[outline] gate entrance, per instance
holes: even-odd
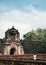
[[[10,53],[10,55],[14,55],[14,54],[16,50],[15,48],[11,48]]]

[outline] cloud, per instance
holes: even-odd
[[[30,11],[28,13],[20,10],[14,9],[16,10],[8,11],[3,12],[5,13],[0,13],[0,31],[3,31],[1,32],[0,33],[0,38],[2,38],[6,35],[4,35],[6,30],[9,28],[11,28],[13,24],[15,27],[15,28],[19,30],[21,38],[22,38],[23,34],[24,34],[32,30],[33,29],[35,29],[39,27],[43,28],[46,27],[46,12],[42,11],[40,11],[36,10],[33,6],[29,5],[31,6],[26,7],[25,10]]]
[[[19,38],[23,38],[23,34],[24,34],[30,31],[31,29],[31,28],[30,24],[26,24],[17,22],[8,21],[10,22],[7,21],[2,23],[1,23],[0,27],[2,28],[0,28],[1,34],[0,35],[3,39],[3,36],[6,36],[4,35],[6,30],[9,28],[9,29],[14,25],[15,28],[18,29],[19,33],[20,31],[20,35],[21,37]],[[3,35],[2,36],[2,34],[3,34]]]
[[[18,10],[16,10],[12,11],[3,13],[0,17],[0,30],[2,31],[0,35],[0,37],[4,38],[2,37],[5,36],[4,34],[7,29],[12,27],[13,24],[17,30],[18,29],[20,33],[21,38],[23,37],[21,36],[25,33],[26,33],[31,30],[31,24],[26,24],[26,22],[25,24],[26,20],[24,20],[25,14],[24,14]],[[4,33],[3,34],[3,32],[4,32]]]
[[[46,27],[46,11],[39,10],[35,9],[35,6],[34,8],[31,4],[30,6],[28,6],[27,5],[26,10],[28,10],[29,14],[28,12],[28,20],[31,20],[27,23],[31,23],[33,28],[35,28],[42,27],[42,28]]]

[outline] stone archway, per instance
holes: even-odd
[[[13,54],[17,51],[16,50],[15,48],[11,48],[10,51],[10,55],[15,55]]]

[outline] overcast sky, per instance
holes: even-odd
[[[20,32],[21,39],[23,35],[24,34],[32,30],[33,29],[42,28],[46,28],[46,0],[0,0],[0,38],[4,38],[5,34],[5,31],[9,28],[10,28],[14,25],[15,28],[19,30],[18,31]]]

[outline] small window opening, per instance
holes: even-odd
[[[14,54],[16,50],[15,48],[11,48],[10,53],[10,55],[14,55]]]

